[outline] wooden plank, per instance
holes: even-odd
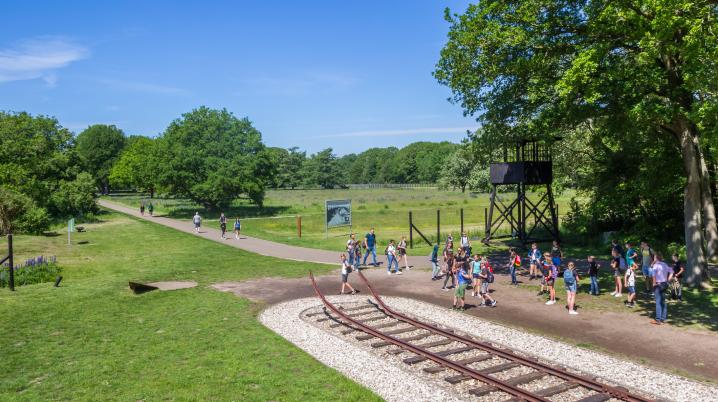
[[[443,339],[438,341],[432,342],[426,344],[416,345],[414,346],[420,347],[424,349],[432,348],[433,347],[446,345],[454,342],[453,340],[449,339]],[[387,353],[392,354],[399,354],[406,350],[399,348],[396,349],[388,350]],[[432,334],[428,334],[426,335],[430,335]]]
[[[558,385],[542,389],[535,392],[538,396],[549,397],[566,391],[575,388],[579,386],[579,384],[571,382],[565,382]]]
[[[532,382],[541,378],[542,378],[548,375],[545,372],[535,371],[534,372],[524,375],[512,378],[504,381],[507,385],[516,386]],[[480,397],[484,396],[493,392],[499,391],[496,387],[488,385],[485,386],[469,390],[469,393],[475,396]]]
[[[604,402],[612,398],[610,395],[602,393],[597,393],[581,399],[576,402]]]
[[[459,347],[461,348],[452,349],[435,353],[436,355],[444,357],[454,354],[460,353],[476,349],[473,347],[464,346],[466,347]],[[412,365],[427,360],[427,358],[422,356],[415,356],[410,358],[404,359],[404,363]]]
[[[422,333],[424,334],[419,334],[411,337],[405,338],[401,338],[402,341],[406,341],[406,342],[423,339],[428,337],[432,335],[429,333]],[[392,345],[392,343],[387,341],[379,341],[381,342],[376,342],[371,344],[371,346],[375,348],[389,346],[387,345]]]
[[[372,327],[374,329],[378,329],[390,327],[395,326],[403,322],[399,321],[393,321],[395,322],[391,322],[385,323]],[[346,335],[357,330],[352,329],[346,329],[348,330],[343,330],[341,333],[344,335]]]
[[[510,362],[478,370],[481,374],[491,374],[507,370],[516,367],[520,366],[520,364],[515,362]],[[464,375],[457,375],[453,376],[447,377],[444,380],[452,384],[454,384],[472,379],[472,377]]]
[[[393,335],[398,334],[415,331],[421,329],[411,326],[409,327],[403,328],[385,332],[382,334],[387,335]],[[368,340],[375,337],[374,335],[367,334],[365,335],[360,335],[356,337],[356,339],[361,341]]]
[[[456,364],[466,365],[487,360],[492,359],[494,355],[488,354],[478,356],[464,359],[463,360],[455,361]],[[428,373],[437,373],[445,370],[448,368],[441,366],[425,368],[424,367],[424,371]]]

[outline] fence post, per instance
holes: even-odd
[[[297,218],[297,224],[298,236],[301,240],[302,234],[302,230],[301,215],[298,215]]]
[[[464,211],[462,207],[460,210],[460,223],[462,235],[464,232]]]
[[[14,272],[13,248],[13,235],[8,233],[8,248],[9,254],[8,258],[9,260],[9,288],[11,291],[15,291]]]
[[[440,232],[440,211],[441,210],[437,209],[437,244],[439,244],[441,243]]]
[[[413,228],[412,211],[409,211],[409,224],[410,234],[409,238],[410,244],[410,248],[413,249]]]

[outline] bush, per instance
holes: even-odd
[[[22,233],[38,234],[42,233],[50,225],[51,221],[50,217],[46,209],[33,206],[22,215],[19,220],[17,226],[19,231],[24,232]]]
[[[97,211],[97,207],[95,201],[95,181],[89,173],[84,172],[77,175],[75,180],[69,182],[63,181],[60,185],[57,191],[54,192],[51,197],[51,202],[58,216],[67,217],[82,215],[88,213],[93,213]]]
[[[50,282],[54,281],[57,276],[61,274],[62,269],[57,265],[55,256],[49,257],[40,256],[35,258],[27,260],[23,264],[14,266],[15,286],[19,286],[40,283]],[[9,284],[9,266],[6,262],[0,269],[0,287],[7,287]]]

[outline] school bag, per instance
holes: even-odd
[[[516,256],[514,260],[514,264],[516,267],[520,267],[521,265],[521,257],[517,255]]]
[[[494,275],[491,269],[488,269],[487,272],[487,277],[486,279],[487,283],[493,283],[495,278],[494,279]]]
[[[566,285],[571,285],[575,284],[575,278],[574,273],[571,269],[566,269],[563,273],[563,275],[564,281]]]

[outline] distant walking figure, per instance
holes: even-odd
[[[142,202],[140,206],[140,210],[141,216],[144,216],[145,208],[144,202]]]
[[[148,205],[148,211],[151,217],[152,215],[153,217],[153,212],[154,208],[152,203],[150,202]]]
[[[406,236],[402,236],[400,241],[398,244],[397,249],[399,256],[399,261],[404,260],[405,269],[407,270],[410,268],[408,264],[407,247]]]
[[[195,232],[198,233],[200,233],[201,220],[202,220],[198,212],[196,212],[192,220],[195,228]]]
[[[235,239],[239,240],[241,229],[241,222],[238,216],[235,221],[234,226]]]
[[[227,238],[225,237],[227,225],[227,219],[224,213],[221,213],[219,220],[221,232],[221,238],[223,239]]]
[[[366,250],[363,261],[363,265],[367,265],[367,258],[371,252],[372,255],[373,263],[372,265],[376,267],[378,265],[376,259],[376,237],[375,233],[374,228],[371,228],[369,232],[365,236],[364,243],[364,247]]]

